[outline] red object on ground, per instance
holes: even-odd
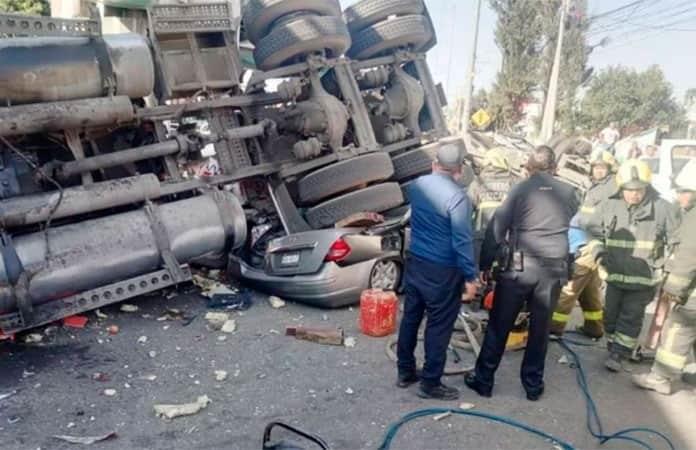
[[[15,340],[15,336],[16,335],[12,334],[7,335],[0,331],[0,342],[5,340],[9,340],[12,342],[16,341]]]
[[[89,319],[85,316],[77,315],[73,315],[75,316],[70,316],[63,319],[63,325],[67,327],[76,328],[81,329],[85,327]]]
[[[363,334],[375,337],[381,337],[393,334],[396,330],[398,305],[399,301],[395,293],[390,291],[384,291],[377,289],[363,291],[360,302],[359,326]]]

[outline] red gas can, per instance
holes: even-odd
[[[398,303],[398,299],[395,293],[391,291],[384,291],[377,289],[363,291],[360,301],[360,306],[359,325],[362,333],[369,336],[377,337],[381,337],[393,334],[396,330]]]

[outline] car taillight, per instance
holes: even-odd
[[[350,246],[341,237],[331,245],[325,259],[326,262],[339,262],[345,259],[352,251]]]

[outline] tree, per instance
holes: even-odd
[[[50,15],[50,8],[48,0],[0,0],[0,12],[21,13],[35,15]]]
[[[672,86],[665,78],[660,66],[653,66],[642,72],[619,66],[605,69],[593,78],[586,95],[582,101],[580,119],[582,125],[587,131],[596,132],[611,122],[617,122],[622,129],[630,131],[647,129],[658,126],[669,125],[675,127],[681,126],[685,119],[685,113],[673,97]]]
[[[522,119],[522,106],[531,101],[544,101],[556,46],[562,0],[489,0],[492,8],[498,15],[496,30],[496,42],[503,56],[503,65],[499,72],[489,100],[498,127],[510,129]],[[566,24],[562,58],[559,99],[559,119],[565,128],[573,128],[576,92],[585,71],[588,53],[585,37],[588,25],[585,13],[587,0],[574,0]]]

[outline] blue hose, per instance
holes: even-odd
[[[576,450],[572,445],[541,430],[509,418],[479,411],[444,408],[428,408],[414,411],[404,416],[398,421],[390,425],[379,448],[379,450],[388,450],[400,427],[408,422],[422,417],[439,414],[446,413],[483,418],[517,428],[531,433],[560,445],[563,450]]]
[[[618,431],[610,435],[605,434],[596,405],[591,395],[585,372],[578,354],[570,348],[569,344],[585,346],[591,346],[592,344],[571,341],[561,338],[555,339],[562,348],[570,354],[574,361],[576,372],[576,379],[586,401],[586,410],[587,428],[591,435],[600,441],[600,445],[613,440],[630,442],[648,450],[655,450],[650,444],[632,435],[636,433],[643,433],[661,438],[668,446],[669,450],[675,450],[673,443],[666,435],[650,428],[630,428]],[[470,411],[459,409],[437,408],[431,408],[414,411],[404,416],[398,421],[390,425],[378,450],[388,450],[400,427],[411,421],[422,417],[450,412],[453,414],[483,418],[523,430],[558,444],[564,450],[576,450],[572,445],[541,430],[509,418],[479,411]]]
[[[631,442],[648,450],[653,450],[653,447],[645,441],[629,435],[640,432],[659,437],[664,440],[670,450],[675,450],[675,447],[670,439],[664,434],[649,428],[632,428],[621,430],[609,435],[604,433],[602,424],[597,409],[596,405],[591,395],[585,372],[578,354],[569,346],[569,342],[561,337],[556,340],[562,348],[570,354],[574,361],[576,372],[576,378],[586,402],[587,428],[591,435],[600,441],[600,445],[613,440],[621,440]]]

